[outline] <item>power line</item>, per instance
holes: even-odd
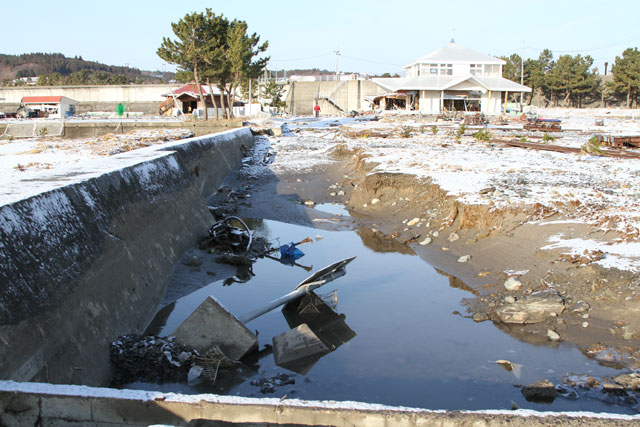
[[[606,49],[617,46],[621,45],[626,44],[633,41],[640,40],[640,35],[637,35],[623,41],[617,42],[610,44],[592,48],[571,50],[562,50],[548,49],[555,53],[574,53],[587,52]],[[544,48],[540,48],[529,46],[525,48],[528,50],[538,50],[540,51]]]
[[[341,55],[341,56],[354,60],[363,62],[367,62],[382,65],[386,65],[393,66],[402,67],[405,65],[398,64],[388,63],[376,61],[353,57],[345,55]]]
[[[330,55],[332,55],[332,53],[326,53],[322,54],[313,56],[299,58],[291,59],[271,59],[268,61],[279,62],[292,61],[296,61],[312,59],[318,58]]]

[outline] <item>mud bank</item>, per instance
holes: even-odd
[[[212,220],[203,199],[215,191],[226,175],[241,164],[243,152],[253,144],[253,137],[248,127],[218,134],[155,146],[111,157],[113,168],[88,179],[78,179],[82,172],[62,174],[58,171],[41,178],[52,189],[0,207],[0,288],[0,378],[24,381],[37,380],[58,383],[104,384],[109,379],[108,342],[114,337],[126,332],[142,332],[155,313],[171,270],[181,253],[195,244],[198,238],[205,234]]]
[[[566,205],[563,213],[551,210],[540,204],[499,207],[492,205],[463,203],[426,178],[398,173],[375,172],[375,167],[358,153],[345,153],[339,145],[334,151],[342,163],[338,168],[345,176],[333,175],[336,182],[317,202],[339,201],[346,204],[359,222],[375,229],[379,239],[394,239],[412,249],[430,264],[449,276],[473,294],[465,301],[473,321],[492,321],[500,328],[521,340],[540,344],[558,341],[572,342],[586,355],[607,365],[637,369],[640,364],[638,345],[640,334],[640,322],[634,314],[640,293],[640,280],[637,274],[596,264],[598,257],[585,251],[584,255],[568,256],[561,249],[549,250],[548,243],[557,235],[613,241],[621,237],[619,233],[598,231],[588,224],[572,221],[572,215],[580,206]],[[336,189],[343,189],[344,197],[334,197]],[[553,303],[554,298],[560,302],[556,307]],[[550,298],[539,298],[548,294]]]

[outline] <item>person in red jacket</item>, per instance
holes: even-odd
[[[317,103],[314,107],[315,115],[316,118],[320,117],[319,116],[320,111],[320,107]]]

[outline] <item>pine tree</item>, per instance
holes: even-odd
[[[613,82],[608,86],[614,91],[622,94],[626,94],[626,105],[629,109],[634,98],[636,106],[638,105],[637,96],[640,89],[640,53],[637,48],[627,48],[623,53],[622,57],[616,56],[616,60],[612,67],[612,73],[614,77]]]
[[[205,16],[201,13],[192,13],[184,16],[180,21],[171,24],[173,32],[177,39],[175,41],[165,37],[160,47],[157,51],[158,56],[167,62],[178,65],[179,71],[187,71],[193,73],[193,77],[201,102],[204,107],[204,119],[208,120],[207,110],[200,81],[200,70],[205,67],[203,60],[204,51],[206,44],[205,36],[207,36]]]

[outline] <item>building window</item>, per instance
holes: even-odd
[[[440,64],[440,70],[439,74],[442,75],[453,75],[452,64]]]
[[[438,73],[438,64],[429,64],[429,74],[432,75],[437,75]]]
[[[499,76],[500,74],[500,70],[501,66],[497,64],[486,64],[484,67],[484,75],[489,76]]]
[[[483,65],[481,64],[470,64],[470,74],[476,76],[482,76]]]

